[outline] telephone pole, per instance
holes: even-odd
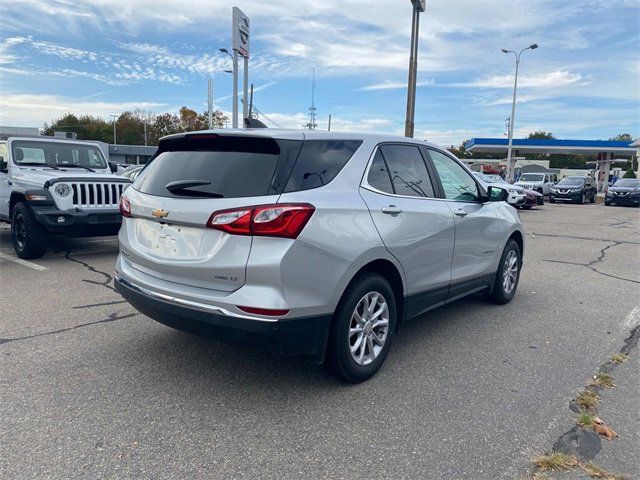
[[[426,5],[426,0],[411,0],[413,7],[411,41],[407,99],[406,115],[405,128],[405,136],[412,138],[414,134],[415,100],[416,94],[417,61],[418,51],[419,27],[419,14],[425,11]]]

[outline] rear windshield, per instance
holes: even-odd
[[[197,197],[206,196],[232,198],[270,195],[316,188],[330,182],[354,153],[361,141],[277,140],[271,138],[209,135],[204,134],[168,139],[161,142],[158,156],[146,167],[144,175],[140,175],[133,188],[150,195],[169,197]],[[176,182],[182,182],[185,188],[176,188]]]

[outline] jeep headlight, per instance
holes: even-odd
[[[59,196],[64,197],[68,196],[71,190],[70,186],[68,184],[64,183],[60,183],[55,186],[55,193]]]

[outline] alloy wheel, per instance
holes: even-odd
[[[515,250],[510,250],[507,254],[504,261],[503,268],[503,286],[504,292],[508,295],[512,292],[516,285],[519,265],[518,256]]]
[[[357,304],[352,314],[348,333],[350,353],[354,361],[360,365],[368,365],[376,359],[384,347],[389,331],[389,310],[387,302],[383,295],[374,291],[364,295]]]

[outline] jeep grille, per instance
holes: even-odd
[[[70,182],[73,193],[73,205],[77,207],[92,208],[118,208],[119,200],[127,183],[89,182]]]

